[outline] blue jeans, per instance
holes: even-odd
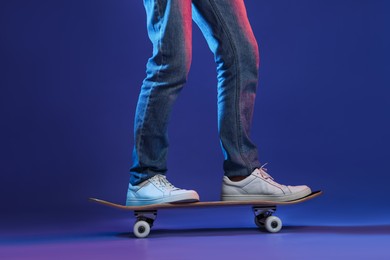
[[[191,63],[192,47],[192,19],[198,25],[206,39],[209,46],[214,55],[217,67],[218,87],[218,130],[224,158],[223,167],[226,176],[248,176],[256,168],[260,167],[257,148],[250,138],[250,130],[258,80],[259,55],[257,43],[247,17],[244,0],[143,0],[147,15],[147,28],[149,37],[153,45],[153,54],[147,63],[147,75],[143,82],[136,110],[134,126],[134,137],[133,164],[130,170],[131,175],[130,183],[135,185],[157,174],[165,174],[167,170],[166,164],[168,145],[167,128],[172,107],[181,90],[186,82]]]

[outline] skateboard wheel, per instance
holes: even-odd
[[[150,226],[146,221],[142,220],[136,222],[133,228],[133,232],[136,237],[139,238],[144,238],[148,236],[150,232]]]
[[[281,219],[275,216],[271,216],[267,217],[264,223],[265,228],[268,232],[272,233],[276,233],[280,231],[282,227],[282,223]]]

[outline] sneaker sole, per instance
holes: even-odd
[[[286,195],[222,195],[221,198],[222,201],[253,201],[257,200],[262,201],[267,201],[282,202],[296,200],[307,196],[311,194],[311,190],[312,189],[308,188],[298,192]]]
[[[183,203],[198,202],[199,200],[199,195],[195,192],[187,192],[189,193],[166,197],[155,199],[139,199],[127,200],[126,202],[126,206],[140,206],[156,204],[173,203]]]

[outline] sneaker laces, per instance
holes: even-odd
[[[271,179],[272,181],[274,180],[267,172],[267,168],[263,167],[265,166],[269,163],[265,163],[260,167],[259,171],[260,169],[260,174],[263,178],[267,179]]]
[[[259,173],[265,180],[266,178],[269,182],[278,187],[285,187],[285,185],[280,184],[274,181],[273,177],[272,177],[267,173],[267,169],[263,167],[269,163],[266,163],[262,165],[259,170],[261,172]]]
[[[166,176],[159,174],[157,174],[150,180],[160,188],[166,190],[174,190],[178,189],[166,179]]]

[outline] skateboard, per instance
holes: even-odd
[[[155,220],[157,216],[157,211],[163,209],[186,208],[211,207],[234,206],[242,206],[246,205],[251,206],[255,216],[254,221],[257,226],[264,229],[269,232],[276,233],[280,231],[282,227],[282,223],[281,219],[273,215],[275,213],[277,206],[297,204],[317,197],[322,194],[322,191],[315,191],[305,197],[295,200],[281,202],[265,201],[211,201],[187,203],[169,203],[138,206],[126,206],[95,198],[90,198],[91,201],[104,205],[123,210],[133,211],[137,220],[133,227],[133,233],[138,238],[144,238],[148,236]]]

